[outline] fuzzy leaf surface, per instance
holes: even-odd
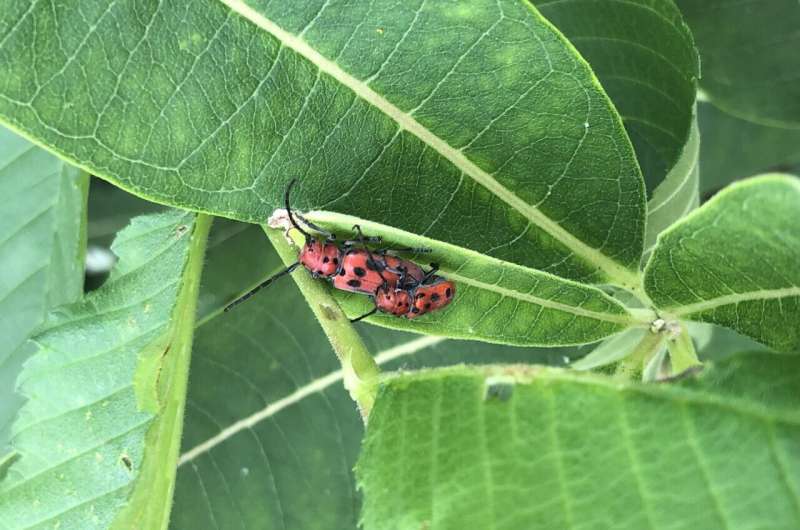
[[[321,0],[293,2],[290,10],[283,2],[201,1],[94,4],[80,9],[54,9],[42,2],[20,3],[6,0],[0,6],[0,119],[95,173],[152,200],[254,222],[263,222],[278,204],[289,178],[299,177],[298,206],[335,211],[377,221],[573,279],[634,284],[643,243],[645,200],[643,181],[622,121],[591,71],[572,46],[529,4],[510,0],[469,2],[357,2],[335,6]]]
[[[483,528],[499,530],[568,528],[572,527],[671,530],[764,528],[787,530],[800,526],[800,356],[758,355],[739,356],[706,369],[701,375],[672,384],[648,385],[615,381],[609,377],[526,366],[458,367],[403,374],[387,381],[376,402],[356,472],[364,496],[363,525],[366,530],[397,530]]]
[[[21,404],[21,398],[14,393],[15,383],[23,362],[34,348],[24,342],[42,321],[48,309],[80,298],[83,282],[83,260],[85,245],[84,222],[88,176],[4,128],[0,128],[0,195],[4,201],[0,221],[0,338],[0,457],[4,454],[11,423]]]
[[[28,399],[12,429],[14,447],[20,455],[0,488],[0,528],[9,529],[56,527],[68,529],[107,528],[134,490],[136,480],[149,461],[157,459],[149,430],[158,407],[153,402],[170,397],[164,392],[175,375],[169,368],[142,374],[147,384],[135,388],[134,381],[141,359],[158,359],[172,344],[177,327],[173,315],[182,291],[182,275],[187,266],[194,214],[174,211],[137,219],[119,235],[113,248],[120,259],[105,285],[76,304],[65,306],[49,315],[43,331],[34,339],[39,349],[26,364],[20,378],[21,391]],[[169,497],[155,499],[151,501],[169,507]],[[172,357],[180,357],[180,348],[176,347]]]
[[[775,174],[756,177],[729,186],[692,214],[661,234],[645,272],[645,289],[660,310],[671,316],[723,325],[753,338],[779,351],[800,353],[800,267],[800,231],[798,227],[798,212],[800,208],[800,181],[796,177]]]

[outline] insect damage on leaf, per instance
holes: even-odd
[[[122,465],[128,470],[126,471],[132,472],[133,470],[133,462],[130,457],[127,453],[124,453],[120,455],[119,460]]]
[[[502,402],[507,401],[511,398],[514,391],[515,381],[511,378],[500,376],[489,376],[485,382],[485,401],[497,400]]]

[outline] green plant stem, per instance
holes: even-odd
[[[618,365],[615,373],[615,377],[627,379],[637,379],[641,377],[644,367],[647,362],[658,350],[662,345],[666,338],[663,333],[659,333],[647,332],[640,342],[634,348],[631,354]]]
[[[696,353],[693,342],[685,326],[681,326],[681,332],[675,337],[668,341],[667,346],[670,356],[673,374],[679,374],[692,367],[703,364],[699,360]]]
[[[378,387],[380,370],[346,315],[332,297],[324,282],[312,278],[303,270],[291,274],[318,320],[330,342],[342,366],[344,385],[357,405],[365,423],[375,401]],[[297,261],[297,250],[288,243],[282,230],[264,227],[265,232],[281,258],[287,265]],[[289,235],[299,247],[302,242],[302,236],[295,230],[290,230]]]

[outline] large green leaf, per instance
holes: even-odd
[[[800,84],[796,73],[800,70],[800,54],[796,53],[800,45],[800,4],[795,0],[716,0],[712,1],[676,0],[693,32],[702,59],[702,73],[701,86],[713,103],[728,112],[746,120],[766,125],[800,128]]]
[[[590,64],[618,110],[634,146],[650,195],[679,159],[689,136],[699,68],[699,61],[691,34],[673,0],[651,0],[635,2],[624,2],[617,0],[531,0],[540,10],[577,48]]]
[[[800,267],[800,232],[798,228],[798,212],[800,208],[800,179],[785,175],[765,175],[737,183],[727,188],[691,215],[662,234],[646,268],[645,285],[647,292],[659,309],[668,316],[714,323],[734,329],[778,350],[800,352]]]
[[[700,151],[701,190],[706,193],[713,192],[736,180],[762,173],[777,171],[800,173],[800,130],[792,130],[755,124],[732,116],[718,109],[709,103],[699,103],[698,108],[698,117],[701,135],[703,139]]]
[[[133,500],[120,527],[158,529],[169,510],[174,466],[177,454],[194,316],[194,299],[198,285],[206,219],[195,222],[192,214],[173,211],[137,219],[117,237],[114,250],[120,258],[107,283],[80,302],[50,314],[43,332],[35,338],[38,348],[20,376],[22,393],[29,398],[13,426],[14,446],[20,457],[0,487],[0,519],[3,529],[56,527],[61,528],[106,528],[133,494]]]
[[[357,471],[364,498],[364,530],[390,529],[395,530],[489,528],[494,530],[584,528],[697,530],[768,528],[772,530],[788,530],[800,527],[800,357],[763,354],[736,357],[678,384],[647,385],[615,381],[607,377],[530,366],[460,367],[400,375],[387,381],[375,404]]]
[[[284,279],[229,313],[219,311],[235,294],[251,286],[253,278],[227,274],[231,270],[259,270],[264,277],[283,267],[258,226],[239,231],[231,225],[212,231],[200,300],[205,300],[207,316],[198,327],[192,361],[185,428],[171,527],[176,529],[221,528],[355,529],[361,503],[351,471],[356,459],[362,434],[362,425],[355,406],[342,385],[342,375],[337,359],[313,314],[289,277]],[[579,356],[583,350],[574,348],[546,349],[518,348],[421,336],[360,324],[359,333],[384,370],[448,365],[457,362],[534,362],[563,365],[570,356]],[[213,279],[225,275],[224,283]]]
[[[438,264],[442,275],[456,282],[456,296],[446,308],[411,321],[386,314],[371,316],[370,321],[383,326],[457,338],[482,340],[490,342],[535,346],[552,346],[584,344],[596,341],[632,326],[644,326],[654,319],[651,312],[628,309],[599,289],[506,262],[469,250],[370,222],[361,221],[360,225],[367,234],[380,234],[398,248],[411,247],[427,247],[431,253],[416,256],[417,260],[424,259]],[[312,211],[307,214],[307,218],[341,234],[346,234],[359,219],[329,212]],[[365,296],[334,292],[350,317],[361,315],[374,308],[374,302]],[[302,270],[294,274],[308,274]]]
[[[47,309],[80,298],[83,281],[83,258],[85,246],[84,221],[88,177],[7,130],[0,127],[0,195],[3,199],[3,212],[0,224],[0,355],[0,455],[4,454],[10,424],[22,401],[14,392],[15,381],[23,362],[33,349],[24,342],[41,322]]]
[[[130,3],[94,4],[76,10],[7,0],[0,4],[0,65],[0,118],[99,175],[154,200],[261,223],[277,205],[289,177],[301,176],[297,205],[351,214],[575,279],[610,281],[635,286],[644,230],[644,187],[632,148],[616,112],[587,65],[566,40],[532,6],[513,0],[465,2],[356,2],[334,6],[320,0],[293,2],[290,10],[281,2]]]

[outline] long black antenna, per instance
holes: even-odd
[[[356,318],[350,320],[351,323],[357,322],[365,318],[374,314],[378,311],[378,307],[377,306],[370,311]]]
[[[307,240],[312,239],[312,236],[300,227],[293,216],[291,211],[289,198],[290,196],[290,192],[297,180],[293,178],[289,183],[286,189],[284,198],[285,200],[285,207],[290,221],[293,226],[304,235]]]
[[[279,278],[294,271],[298,266],[300,262],[296,262],[284,270],[268,278],[258,285],[243,295],[232,302],[224,308],[224,312],[227,312],[236,306],[247,300],[260,290],[266,287]]]

